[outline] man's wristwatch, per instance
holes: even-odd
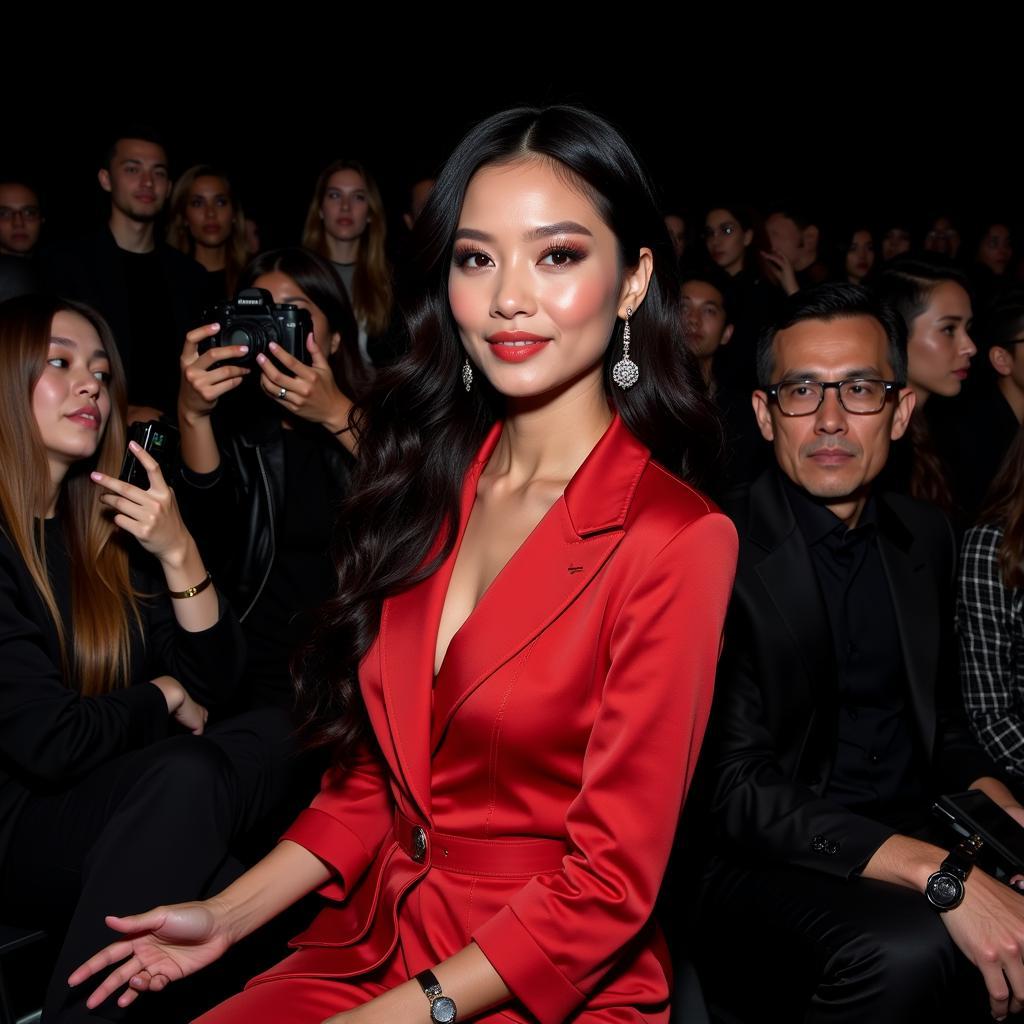
[[[965,882],[983,845],[982,839],[976,834],[962,840],[949,854],[942,863],[939,869],[930,876],[926,885],[925,894],[929,902],[940,911],[946,911],[956,908],[963,901],[965,893]]]
[[[430,1020],[436,1024],[452,1024],[457,1018],[457,1011],[455,1003],[451,998],[443,995],[441,987],[433,972],[429,970],[423,970],[415,976],[415,980],[419,983],[430,1003]]]

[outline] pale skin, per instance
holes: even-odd
[[[80,459],[92,457],[99,445],[111,413],[107,382],[111,363],[93,326],[79,314],[63,311],[54,316],[46,366],[33,391],[33,411],[47,454],[50,486],[46,516],[55,516],[60,492],[69,469]],[[112,511],[114,524],[131,535],[160,562],[169,590],[182,591],[204,580],[206,571],[196,546],[181,520],[173,492],[164,480],[157,462],[133,442],[132,449],[147,472],[151,486],[148,492],[95,471],[90,477],[102,491],[97,500]],[[207,717],[206,709],[196,703],[178,681],[167,675],[150,681],[163,693],[169,713],[195,734],[202,733]],[[220,613],[215,589],[211,587],[193,598],[171,602],[178,622],[187,631],[202,631],[216,624]]]
[[[754,392],[753,406],[762,435],[774,444],[776,459],[788,478],[816,498],[850,529],[856,526],[871,490],[871,484],[886,462],[890,442],[904,435],[915,405],[914,390],[907,386],[877,414],[858,415],[845,412],[834,389],[826,389],[824,401],[814,415],[785,417],[762,389]],[[984,976],[993,1014],[999,1018],[1024,1007],[1024,897],[975,867],[967,881],[964,903],[941,916],[955,943]],[[862,316],[830,321],[804,321],[778,333],[775,340],[772,383],[787,380],[833,381],[867,377],[892,380],[884,328],[872,318]],[[910,837],[896,834],[880,846],[862,871],[865,877],[902,885],[923,893],[929,876],[937,870],[949,851]],[[1020,824],[1024,826],[1024,810],[1004,784],[989,776],[976,779],[969,788],[982,790]]]
[[[480,481],[444,603],[435,651],[435,670],[440,668],[451,639],[501,569],[556,500],[613,419],[603,385],[603,358],[616,320],[643,303],[653,268],[652,250],[641,247],[635,266],[622,267],[616,239],[587,197],[567,184],[544,159],[528,159],[480,169],[469,183],[456,236],[456,251],[449,279],[449,298],[465,351],[473,363],[507,399],[504,428]],[[330,869],[304,848],[286,841],[215,899],[106,922],[127,937],[96,955],[73,974],[68,983],[79,984],[100,970],[125,959],[88,1000],[92,1007],[127,984],[118,1001],[127,1006],[143,990],[158,989],[219,957],[227,947],[330,878]],[[445,993],[455,1000],[462,1020],[508,1000],[511,992],[479,948],[473,942],[432,968]],[[329,1017],[331,1023],[367,1024],[426,1019],[427,1001],[413,979],[352,1010]],[[545,340],[544,347],[523,362],[509,362],[496,355],[494,335],[523,331]]]

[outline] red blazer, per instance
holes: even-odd
[[[671,972],[652,912],[706,724],[737,547],[734,527],[705,498],[658,465],[617,416],[558,499],[488,589],[472,614],[452,640],[437,680],[432,683],[437,627],[459,545],[432,577],[384,602],[379,635],[359,668],[360,685],[380,749],[346,771],[328,771],[320,794],[286,834],[333,867],[337,875],[322,892],[332,901],[294,944],[299,950],[251,985],[282,977],[355,977],[387,961],[398,944],[410,973],[433,965],[475,940],[517,998],[492,1019],[523,1021],[523,1008],[544,1024],[588,1009],[587,1021],[624,1020],[622,1008],[644,1007],[644,1020],[666,1019]],[[467,474],[462,493],[459,544],[476,494],[477,480],[501,433],[501,422],[493,426]],[[408,832],[416,822],[433,831],[430,855],[418,863]],[[444,862],[468,848],[479,852],[468,869]],[[541,859],[531,867],[514,855],[537,847]]]

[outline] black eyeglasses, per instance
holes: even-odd
[[[802,416],[814,414],[823,403],[826,389],[835,388],[841,406],[849,413],[860,415],[876,414],[883,409],[888,398],[906,385],[902,382],[867,378],[856,378],[829,382],[804,380],[800,381],[783,381],[764,388],[770,400],[775,401],[784,416]]]

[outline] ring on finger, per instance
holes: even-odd
[[[287,389],[281,386],[277,394],[277,398],[282,401],[286,397],[287,393]]]

